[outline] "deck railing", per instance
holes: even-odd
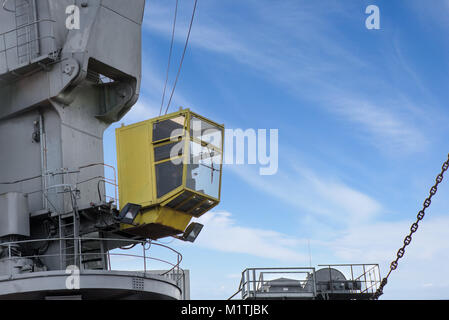
[[[128,271],[133,270],[154,275],[154,270],[161,270],[161,264],[167,267],[158,274],[173,280],[178,286],[182,285],[184,275],[184,271],[180,266],[183,258],[181,253],[166,245],[156,242],[141,241],[125,239],[103,238],[93,238],[82,237],[78,238],[56,238],[20,241],[0,243],[0,263],[9,261],[14,262],[20,260],[24,261],[28,260],[34,263],[45,265],[41,262],[52,260],[59,261],[59,270],[65,270],[69,267],[76,266],[80,271],[92,269],[85,266],[90,257],[96,257],[101,256],[104,261],[103,270],[108,271]],[[49,244],[55,243],[59,246],[68,241],[78,242],[76,251],[59,250],[57,253],[44,253],[40,254],[36,252],[36,248],[45,246],[48,248]],[[150,252],[151,248],[165,251],[163,255],[172,254],[171,261],[160,257],[153,256]],[[93,253],[88,250],[86,244],[94,242],[102,245],[105,250]],[[9,276],[20,272],[14,268],[11,263],[11,268],[8,273],[0,276]],[[114,247],[121,243],[123,246],[116,249],[107,250],[110,247]],[[66,265],[65,261],[76,261],[75,264]],[[27,254],[23,252],[34,252],[31,254]],[[33,247],[35,250],[28,250]],[[141,246],[140,250],[136,247]]]

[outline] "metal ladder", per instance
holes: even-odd
[[[79,222],[74,211],[71,215],[65,216],[59,215],[59,223],[60,245],[60,259],[61,268],[66,268],[71,265],[80,266],[79,261]]]
[[[61,185],[64,189],[64,194],[68,191],[71,198],[72,207],[72,211],[68,213],[61,213],[58,215],[59,223],[60,247],[60,251],[61,267],[66,268],[73,265],[81,268],[80,259],[80,222],[78,208],[75,197],[73,193],[73,190],[70,186],[67,190],[67,185]]]
[[[106,270],[109,264],[107,257],[107,253],[103,241],[97,239],[101,238],[100,234],[96,232],[92,234],[88,234],[84,236],[85,240],[80,234],[79,229],[79,221],[76,208],[73,213],[67,216],[59,216],[59,228],[61,237],[60,244],[61,264],[62,268],[66,268],[69,266],[74,265],[83,270]],[[96,240],[91,240],[92,237]]]
[[[106,249],[104,245],[104,241],[98,240],[90,240],[93,239],[98,239],[102,238],[99,232],[95,232],[90,234],[86,235],[86,239],[81,239],[81,246],[82,250],[81,259],[81,263],[84,270],[108,270],[108,262]]]

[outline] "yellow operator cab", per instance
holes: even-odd
[[[189,223],[193,217],[199,217],[220,203],[224,136],[224,126],[211,121],[186,109],[174,113],[116,129],[119,193],[119,202],[121,211],[127,206],[137,206],[140,210],[129,224],[122,223],[121,228],[125,232],[151,239],[157,239],[184,233]]]

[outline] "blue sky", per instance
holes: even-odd
[[[289,1],[248,0],[200,1],[187,53],[171,112],[183,105],[230,128],[279,129],[279,172],[272,176],[260,176],[258,165],[228,165],[224,167],[221,205],[200,219],[206,226],[195,244],[185,244],[176,240],[170,245],[184,254],[184,268],[191,270],[192,299],[225,299],[237,290],[240,272],[247,267],[309,266],[308,242],[311,249],[313,265],[340,263],[379,263],[384,276],[399,247],[449,151],[448,102],[449,1],[396,0],[382,1],[301,0]],[[449,242],[446,237],[449,226],[449,182],[441,187],[397,271],[391,275],[384,297],[390,299],[449,299],[449,281],[445,273],[449,260]],[[160,107],[168,54],[175,0],[147,0],[143,37],[143,76],[140,101],[121,122],[128,124],[157,116]],[[181,54],[194,1],[180,1],[171,83],[174,78]],[[366,7],[372,4],[380,6],[381,30],[365,29]],[[115,124],[105,133],[105,162],[115,165]]]

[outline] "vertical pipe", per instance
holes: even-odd
[[[6,43],[6,34],[4,34],[2,35],[4,47],[5,57],[6,70],[9,70],[8,57]]]
[[[81,264],[81,258],[79,254],[82,250],[81,245],[81,238],[79,238],[79,221],[76,208],[75,210],[74,208],[74,215],[73,219],[74,223],[74,233],[73,237],[74,241],[74,252],[75,254],[74,259],[75,265],[79,265],[80,269],[81,269],[82,262]],[[72,195],[73,194],[69,195],[72,196]]]
[[[365,285],[365,289],[367,289],[367,281],[366,274],[365,265],[363,265],[364,279]]]
[[[8,259],[9,271],[9,275],[12,275],[12,263],[11,248],[11,244],[8,244]]]
[[[48,209],[48,203],[45,194],[47,185],[46,180],[46,147],[46,137],[44,131],[44,122],[43,124],[44,118],[42,112],[40,112],[39,115],[39,128],[40,132],[41,160],[41,167],[42,183],[41,181],[42,187],[42,195],[43,209]]]
[[[108,268],[107,264],[108,264],[107,258],[107,254],[105,249],[104,242],[103,240],[100,240],[100,253],[102,261],[102,266],[104,270],[108,270]],[[100,238],[103,239],[103,233],[100,233]]]
[[[187,300],[186,297],[186,281],[185,274],[183,273],[181,278],[183,283],[183,300]]]
[[[60,270],[63,270],[63,256],[62,252],[63,250],[63,241],[62,236],[63,238],[62,232],[63,228],[62,226],[62,222],[61,215],[58,214],[58,219],[59,225],[58,223],[59,233],[59,250],[60,266]],[[46,191],[47,190],[43,191],[46,192]]]
[[[142,243],[143,250],[144,264],[144,272],[145,274],[147,270],[146,265],[146,254],[145,247],[145,243]]]
[[[382,279],[380,272],[380,268],[378,264],[377,267],[379,278],[379,282],[377,287],[376,285],[376,289],[379,287]]]
[[[16,66],[20,65],[19,50],[19,35],[18,31],[17,14],[17,3],[15,2],[14,1],[15,5],[15,10],[14,8],[15,16],[15,24],[16,42],[16,50],[17,64]]]
[[[38,57],[40,52],[39,35],[39,26],[37,14],[37,10],[36,0],[32,0],[33,21],[34,29],[35,42],[36,44],[35,49],[35,53],[36,57]]]
[[[247,268],[246,273],[246,282],[247,292],[247,296],[251,295],[250,294],[251,287],[250,286],[251,282],[250,281],[249,271]]]
[[[257,294],[256,283],[256,271],[257,270],[253,269],[253,287],[254,293],[254,297],[255,299]]]
[[[82,262],[82,242],[81,237],[74,241],[78,243],[78,247],[79,248],[75,248],[75,251],[77,254],[77,256],[75,256],[75,265],[78,261],[79,265],[79,269],[82,270],[84,269],[84,266]],[[78,251],[80,252],[76,251],[76,249],[80,250]]]
[[[354,280],[353,269],[353,265],[351,265],[351,278],[353,291],[357,291],[353,288],[356,287],[355,281]]]
[[[32,26],[30,23],[30,16],[31,4],[29,1],[27,4],[27,11],[26,16],[27,20],[27,24],[25,28],[27,40],[26,44],[28,56],[28,60],[27,63],[30,64],[32,59],[31,56],[31,30]]]

